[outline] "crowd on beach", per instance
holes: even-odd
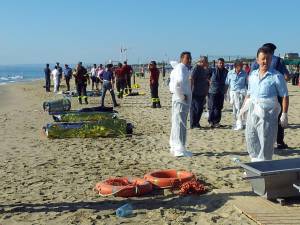
[[[245,130],[247,148],[251,161],[258,161],[271,160],[276,142],[278,149],[285,149],[289,147],[284,141],[284,130],[288,123],[288,113],[289,99],[286,81],[289,77],[289,73],[282,59],[274,54],[276,47],[273,43],[267,43],[258,49],[255,62],[250,65],[239,60],[235,61],[231,68],[225,68],[225,59],[219,58],[215,66],[211,67],[208,62],[208,58],[204,56],[199,59],[196,65],[192,66],[192,57],[190,52],[182,52],[180,56],[180,62],[170,62],[173,68],[170,74],[169,83],[169,88],[172,95],[172,112],[170,142],[170,153],[177,157],[191,157],[193,153],[186,149],[187,141],[187,118],[190,114],[190,129],[202,129],[200,122],[205,106],[208,110],[208,120],[210,128],[215,129],[222,128],[221,122],[224,100],[228,99],[232,106],[233,122],[233,130]],[[70,79],[74,76],[78,96],[78,100],[81,105],[83,100],[88,105],[86,90],[87,84],[92,83],[92,90],[102,90],[101,106],[104,106],[104,100],[107,90],[111,94],[114,107],[118,106],[113,88],[116,86],[118,98],[123,98],[123,94],[130,94],[132,90],[131,82],[133,69],[126,61],[115,66],[111,64],[104,66],[95,64],[88,70],[79,62],[73,70],[66,64],[62,70],[58,62],[51,72],[48,63],[45,69],[46,85],[46,91],[50,91],[50,76],[52,76],[54,84],[54,92],[58,92],[62,77],[65,79],[68,91],[70,91]],[[165,77],[165,67],[158,68],[156,61],[151,61],[148,66],[150,85],[152,108],[162,108],[158,92],[160,72]]]

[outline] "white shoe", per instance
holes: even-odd
[[[175,152],[174,155],[176,157],[192,157],[193,155],[193,153],[189,151],[185,151],[181,152]]]

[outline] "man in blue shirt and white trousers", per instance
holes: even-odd
[[[246,99],[240,113],[242,116],[248,110],[246,126],[246,136],[247,150],[252,162],[268,160],[272,160],[276,138],[278,126],[278,116],[281,110],[281,109],[277,96],[282,97],[282,114],[280,118],[280,123],[282,127],[286,127],[288,123],[287,111],[288,113],[289,100],[287,86],[283,76],[277,71],[270,67],[272,60],[272,51],[266,47],[260,47],[257,52],[257,62],[259,66],[259,69],[253,71],[249,77],[248,90]]]
[[[229,87],[230,93],[230,103],[232,104],[233,108],[233,129],[236,130],[241,130],[243,127],[243,122],[239,116],[238,116],[246,95],[248,83],[247,78],[248,80],[248,76],[246,73],[242,68],[243,68],[243,62],[239,60],[236,60],[234,64],[234,69],[228,72],[226,80],[226,85],[230,86]]]
[[[276,51],[276,46],[272,43],[266,43],[262,46],[269,48],[272,54],[272,59],[270,67],[271,68],[276,70],[282,74],[283,77],[284,75],[285,80],[288,80],[289,78],[289,73],[284,63],[283,59],[282,59],[279,57],[274,55],[275,49]],[[282,111],[281,111],[278,118],[278,123],[277,142],[277,149],[284,149],[288,148],[288,146],[284,141],[284,128],[281,126],[279,121],[282,113]],[[251,67],[251,71],[255,70],[259,68],[259,64],[258,66],[257,62],[254,62]],[[282,100],[280,96],[278,96],[278,100],[281,105]]]

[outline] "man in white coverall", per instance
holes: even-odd
[[[230,86],[229,87],[230,93],[230,103],[232,104],[233,108],[233,129],[236,130],[241,130],[243,127],[241,118],[239,116],[240,110],[243,104],[246,95],[248,83],[247,80],[247,76],[246,72],[242,69],[243,65],[242,61],[238,60],[236,60],[234,64],[234,69],[228,72],[226,80],[226,85]]]
[[[253,71],[249,77],[248,86],[248,91],[244,105],[241,110],[241,114],[244,114],[248,110],[246,126],[246,136],[247,150],[250,156],[252,162],[268,160],[272,160],[276,138],[278,125],[278,117],[280,110],[280,105],[276,96],[282,96],[282,114],[279,121],[282,127],[286,127],[288,123],[288,119],[287,115],[289,103],[288,91],[284,76],[277,71],[270,68],[272,57],[272,53],[269,48],[263,47],[258,49],[257,56],[257,62],[259,65],[259,69]]]
[[[51,73],[54,84],[54,93],[57,93],[58,91],[60,79],[59,81],[59,72],[57,66],[55,66],[54,71],[53,69]]]
[[[191,89],[190,79],[191,71],[191,60],[192,60],[190,52],[182,52],[180,58],[180,63],[175,66],[171,73],[170,78],[170,91],[172,94],[172,125],[170,139],[170,151],[175,157],[179,157],[184,156],[191,157],[192,153],[186,150],[187,123],[187,118],[190,108],[192,94]]]

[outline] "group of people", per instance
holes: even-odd
[[[233,69],[229,71],[224,67],[224,58],[219,58],[215,68],[210,68],[208,62],[207,57],[201,57],[196,65],[193,69],[191,65],[192,58],[190,52],[183,52],[180,57],[180,64],[174,65],[170,77],[170,82],[169,87],[172,94],[172,125],[170,139],[170,152],[175,156],[192,156],[191,152],[187,151],[186,146],[187,118],[190,112],[190,129],[201,128],[200,123],[201,116],[207,100],[208,110],[208,121],[211,128],[219,128],[222,115],[224,100],[227,94],[233,109],[233,129],[240,130],[246,127],[245,132],[248,152],[252,161],[256,161],[271,160],[274,150],[274,145],[277,141],[277,149],[284,149],[289,148],[284,142],[284,128],[287,127],[288,119],[287,115],[289,103],[288,92],[286,82],[288,78],[288,72],[282,59],[274,55],[276,47],[273,43],[267,43],[258,49],[255,62],[251,66],[251,71],[244,65],[242,61],[236,60]]]
[[[49,64],[46,64],[46,68],[44,69],[45,77],[46,84],[45,85],[46,92],[50,92],[51,80],[51,75],[53,80],[54,86],[54,92],[56,93],[59,91],[62,79],[65,79],[67,88],[67,91],[70,91],[70,81],[74,76],[75,80],[76,89],[79,103],[82,105],[83,101],[88,104],[87,90],[87,86],[92,80],[92,90],[102,90],[101,105],[104,106],[104,99],[108,90],[111,94],[114,106],[120,106],[117,104],[114,92],[114,86],[116,82],[117,94],[118,98],[123,98],[123,93],[131,93],[132,90],[131,85],[131,79],[133,71],[132,67],[125,61],[123,65],[119,63],[117,68],[114,68],[113,64],[107,64],[105,69],[101,63],[98,67],[95,63],[89,71],[82,65],[82,62],[79,62],[73,69],[69,67],[69,65],[65,64],[64,68],[60,67],[60,64],[57,62],[53,70],[51,71]]]

